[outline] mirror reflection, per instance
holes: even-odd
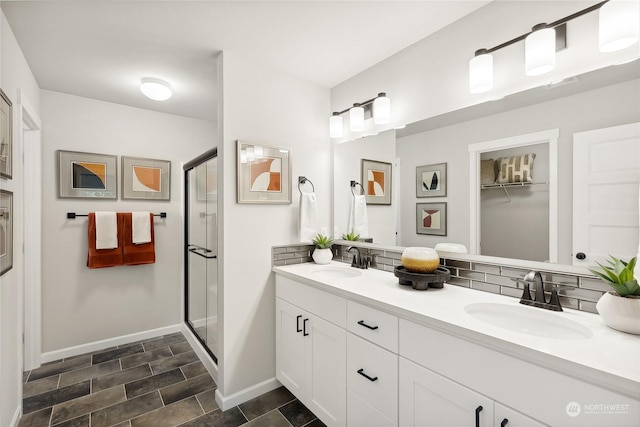
[[[574,224],[580,225],[584,210],[574,212],[574,204],[588,198],[585,189],[578,184],[574,193],[574,173],[574,145],[580,143],[580,135],[639,122],[640,65],[637,60],[632,63],[601,69],[560,82],[414,123],[402,129],[388,131],[334,146],[334,235],[347,232],[350,198],[349,181],[361,178],[360,159],[392,163],[392,204],[388,206],[368,205],[369,235],[375,243],[386,245],[435,247],[439,243],[454,243],[466,246],[470,253],[572,265],[593,265],[593,260],[577,260],[576,255],[583,249],[574,247]],[[482,191],[481,160],[498,159],[520,156],[535,153],[532,183],[520,188],[504,188],[487,183]],[[630,220],[622,233],[615,234],[612,230],[599,238],[601,246],[588,249],[594,253],[626,252],[635,245],[634,252],[619,256],[633,257],[637,248],[638,224],[638,176],[624,191],[626,215]],[[557,132],[557,153],[549,153],[548,143],[481,152],[476,171],[478,202],[473,212],[469,147],[473,145],[544,132]],[[419,167],[446,163],[446,196],[418,197],[416,171]],[[440,207],[445,203],[446,235],[423,234],[424,224],[417,214],[417,204]],[[619,159],[620,168],[635,169],[629,176],[638,175],[640,152],[638,139],[631,138],[626,145],[617,146],[618,154],[609,151],[610,167],[617,168],[613,159]],[[477,237],[473,235],[471,216],[477,224]],[[550,170],[550,161],[555,157],[557,171]],[[621,236],[625,236],[631,243],[620,243]],[[621,196],[620,188],[611,191]],[[554,186],[557,195],[550,197]]]

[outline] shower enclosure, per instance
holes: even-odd
[[[218,305],[218,248],[217,217],[218,211],[217,188],[217,148],[206,152],[184,165],[185,197],[184,201],[185,233],[184,271],[185,277],[185,320],[187,324],[217,363],[218,335],[217,309]]]

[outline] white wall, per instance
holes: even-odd
[[[224,230],[222,257],[223,288],[219,296],[223,302],[222,341],[222,355],[219,366],[219,393],[228,398],[262,382],[275,378],[275,280],[271,268],[271,246],[289,244],[298,240],[297,230],[299,195],[297,188],[297,176],[304,175],[313,182],[319,205],[319,224],[329,227],[331,177],[330,172],[330,144],[328,133],[329,90],[301,80],[232,52],[224,51],[222,58],[222,90],[224,118],[218,123],[223,123],[224,140],[219,165],[223,171],[224,188],[219,187],[219,196],[223,192],[224,205],[219,227]],[[291,180],[293,201],[291,205],[253,205],[236,203],[236,140],[244,140],[291,148],[292,169]]]
[[[483,118],[412,135],[397,140],[397,153],[402,162],[400,184],[400,241],[403,246],[432,246],[441,241],[469,244],[469,198],[468,145],[470,144],[556,128],[560,129],[558,144],[558,260],[560,264],[571,264],[572,226],[572,134],[579,132],[640,121],[640,104],[637,97],[640,92],[640,80],[627,82]],[[415,230],[415,203],[425,201],[415,197],[415,167],[420,165],[447,161],[448,186],[446,199],[432,198],[436,201],[448,201],[448,233],[446,237],[416,235]]]
[[[182,163],[215,146],[216,132],[214,123],[156,112],[44,90],[42,94],[43,145],[42,160],[43,186],[43,276],[42,297],[43,353],[181,323],[181,313],[183,251],[181,245],[183,232],[181,195]],[[57,199],[56,150],[66,150],[117,155],[120,174],[120,155],[171,160],[171,201],[64,199]],[[87,213],[98,210],[126,211],[143,210],[168,213],[166,220],[155,219],[156,264],[93,269],[86,268],[87,248],[87,218],[66,220],[66,212]]]
[[[0,178],[0,188],[13,192],[14,222],[13,226],[14,248],[13,268],[0,277],[0,425],[9,427],[16,418],[21,408],[22,385],[22,350],[21,335],[23,326],[22,303],[23,288],[22,283],[24,268],[21,248],[23,243],[22,205],[23,201],[21,152],[20,141],[20,124],[17,120],[18,116],[16,109],[19,89],[39,115],[40,99],[38,85],[23,55],[3,12],[0,21],[0,86],[13,103],[13,179]]]
[[[395,163],[395,143],[396,139],[395,130],[390,130],[374,136],[370,136],[346,143],[334,145],[334,177],[333,181],[334,207],[334,227],[338,227],[340,236],[348,231],[350,208],[353,202],[353,197],[350,186],[350,181],[354,180],[366,186],[362,181],[361,170],[361,159],[367,159],[391,163]],[[369,235],[360,237],[373,237],[375,243],[387,245],[396,245],[395,229],[396,211],[395,207],[396,201],[392,200],[392,205],[367,205],[367,211]],[[392,179],[392,197],[395,197],[397,184]],[[361,189],[358,187],[355,191],[360,194]]]
[[[542,22],[551,22],[593,5],[594,1],[495,1],[381,62],[333,88],[331,92],[331,111],[340,111],[356,102],[368,99],[383,91],[391,98],[393,123],[374,127],[369,119],[364,134],[414,122],[496,98],[597,69],[637,56],[638,52],[637,44],[618,52],[605,54],[599,52],[597,40],[598,12],[586,14],[568,23],[568,49],[558,52],[556,69],[550,73],[535,77],[524,76],[524,42],[520,42],[494,52],[494,89],[483,94],[470,94],[468,87],[468,63],[477,49],[493,47],[528,32],[533,25]],[[347,132],[344,139],[351,139],[355,136]]]

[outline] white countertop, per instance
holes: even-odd
[[[595,384],[640,400],[640,336],[623,333],[606,327],[598,315],[565,308],[563,312],[555,312],[520,305],[518,299],[447,284],[443,288],[420,291],[399,284],[393,273],[373,269],[363,270],[361,276],[348,278],[328,278],[318,271],[326,267],[352,269],[347,263],[333,262],[327,266],[307,263],[272,268],[275,273],[334,294],[370,305],[412,321],[418,322],[487,347]],[[474,303],[497,303],[511,306],[516,309],[541,311],[560,320],[569,319],[586,327],[594,334],[586,339],[557,339],[530,335],[509,330],[476,319],[465,311],[465,306]]]

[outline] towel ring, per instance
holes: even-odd
[[[315,192],[315,188],[312,182],[307,178],[303,176],[299,176],[298,181],[298,188],[301,195],[303,193],[301,187],[303,184],[308,183],[311,185],[313,194]]]
[[[360,186],[361,190],[362,190],[360,195],[364,195],[365,194],[365,190],[363,186],[359,182],[355,181],[351,181],[350,184],[352,194],[355,198],[356,194],[354,193],[354,189],[356,186]]]

